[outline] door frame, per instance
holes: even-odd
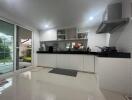
[[[16,70],[16,34],[17,34],[17,31],[16,30],[17,28],[15,27],[20,26],[20,27],[30,30],[32,32],[32,51],[31,51],[32,53],[31,53],[31,56],[32,56],[32,62],[31,62],[32,66],[34,66],[34,41],[33,40],[34,40],[34,31],[33,31],[33,28],[30,27],[25,25],[18,24],[17,22],[15,22],[7,18],[0,16],[0,20],[7,22],[6,22],[14,25],[14,41],[13,42],[14,42],[14,46],[13,49],[14,49],[13,55],[14,57],[13,57],[14,62],[13,62],[13,71],[12,72],[9,72],[9,73],[16,72],[17,70]],[[5,73],[5,74],[8,74],[8,73]],[[26,69],[26,68],[25,69]],[[28,68],[27,68],[28,69]],[[20,70],[21,70],[21,69]],[[19,70],[18,70],[19,71]],[[4,75],[4,74],[3,75]]]
[[[17,64],[16,60],[17,56],[17,48],[20,48],[18,47],[17,46],[17,41],[18,43],[17,38],[17,27],[23,28],[27,30],[31,31],[31,66],[33,66],[33,32],[30,30],[26,28],[22,27],[18,25],[15,25],[15,38],[14,43],[15,41],[15,48],[14,46],[15,50],[14,48],[15,51],[14,58],[15,56],[14,60],[15,58],[14,68],[15,70],[19,70],[21,69],[17,69],[16,63]],[[18,54],[18,56],[19,56],[19,55]],[[30,67],[30,66],[29,65],[29,67]],[[28,68],[28,67],[27,66],[27,68]]]

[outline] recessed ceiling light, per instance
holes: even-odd
[[[94,19],[91,15],[91,17],[89,17],[89,20],[93,20]]]
[[[49,28],[49,25],[45,25],[45,28]]]

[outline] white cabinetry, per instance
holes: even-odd
[[[72,69],[81,70],[83,69],[83,55],[76,55],[72,54],[74,55],[69,56],[68,62],[69,60],[69,65]]]
[[[80,70],[84,69],[83,68],[83,56],[82,55],[78,55],[74,54],[76,55],[72,54],[74,55],[68,54],[58,54],[57,57],[57,67],[67,69]]]
[[[63,68],[68,69],[68,56],[65,54],[57,54],[57,58],[56,56],[57,60],[57,68]]]
[[[92,55],[84,55],[84,57],[83,62],[84,60],[83,65],[83,71],[92,72],[96,71],[95,70],[94,63],[95,63],[94,56]]]
[[[96,68],[97,78],[99,81],[100,88],[101,88],[117,92],[124,94],[129,94],[129,90],[130,90],[129,86],[131,86],[130,83],[130,70],[129,70],[131,66],[131,59],[121,58],[110,58],[96,57],[95,62],[96,60]]]
[[[52,67],[67,69],[77,70],[89,72],[94,72],[94,55],[89,55],[73,54],[38,54],[38,66],[51,67]]]
[[[56,67],[56,54],[38,54],[38,66],[52,67]]]

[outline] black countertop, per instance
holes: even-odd
[[[42,53],[55,54],[83,54],[92,55],[96,55],[97,52],[92,52],[80,51],[57,51],[53,52],[43,51],[37,51],[37,53]]]
[[[118,52],[113,52],[115,53],[98,53],[97,56],[100,57],[113,58],[131,58],[131,53]]]
[[[119,52],[103,52],[105,53],[98,52],[94,52],[80,51],[58,51],[54,52],[42,51],[37,51],[38,54],[79,54],[90,55],[94,55],[100,57],[113,58],[131,58],[131,53]]]

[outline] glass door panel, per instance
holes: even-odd
[[[16,45],[17,46],[16,49],[16,70],[23,69],[21,68],[26,68],[32,65],[32,32],[31,31],[21,27],[17,26],[16,41],[17,42]]]
[[[13,53],[14,49],[14,25],[1,20],[0,21],[0,74],[2,74],[7,73],[13,71],[14,59],[14,51]]]

